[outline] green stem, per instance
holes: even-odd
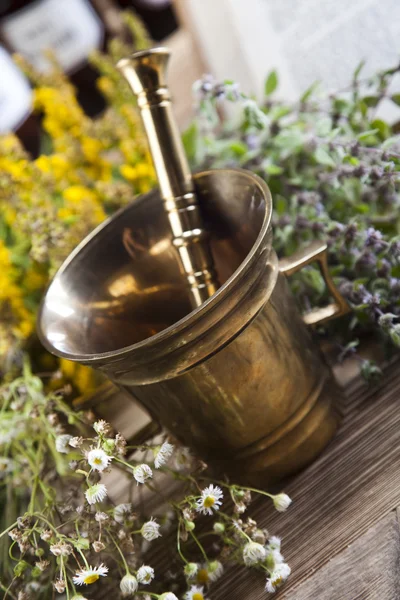
[[[122,559],[126,572],[129,576],[130,572],[130,570],[128,566],[125,558],[118,544],[115,540],[113,536],[109,533],[110,536]]]
[[[202,545],[197,538],[195,534],[194,534],[192,530],[190,533],[192,537],[196,543],[200,550],[206,562],[208,563],[208,558],[206,553]]]
[[[182,522],[180,519],[177,529],[177,549],[180,556],[185,564],[189,564],[188,563],[187,559],[184,556],[181,550],[180,539],[180,528],[182,524]]]
[[[16,521],[6,529],[0,534],[0,538],[4,535],[6,534],[15,527],[17,526],[18,522]]]

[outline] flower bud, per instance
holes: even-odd
[[[214,533],[221,534],[225,532],[225,526],[223,523],[219,522],[215,522],[213,526]]]
[[[184,522],[186,531],[188,531],[189,532],[194,530],[195,528],[195,523],[192,521],[185,520]]]

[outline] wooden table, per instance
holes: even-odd
[[[293,498],[293,504],[285,514],[276,513],[267,500],[257,500],[252,509],[260,525],[282,538],[282,552],[292,568],[292,576],[275,596],[269,596],[264,590],[264,579],[258,572],[234,568],[213,587],[209,596],[211,600],[256,600],[269,597],[279,600],[394,600],[400,598],[400,588],[398,577],[400,550],[399,508],[400,501],[400,361],[385,369],[383,383],[377,388],[367,387],[349,366],[337,369],[337,376],[345,385],[345,399],[340,405],[343,415],[343,422],[337,435],[317,461],[285,485],[284,490]],[[102,416],[108,417],[106,409]]]

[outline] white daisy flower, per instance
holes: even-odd
[[[213,583],[219,579],[222,575],[224,571],[224,567],[223,567],[222,563],[217,560],[213,560],[215,561],[211,561],[208,565],[208,571],[209,581]]]
[[[206,488],[202,491],[201,497],[197,501],[196,510],[201,513],[211,515],[213,514],[213,510],[217,511],[222,503],[223,493],[221,489],[217,486],[211,485]]]
[[[11,472],[15,467],[15,463],[13,460],[6,457],[0,457],[0,479],[1,479],[7,474]]]
[[[87,455],[87,460],[90,466],[95,470],[101,472],[105,470],[109,465],[112,459],[112,457],[106,454],[103,449],[96,448],[89,451]]]
[[[122,524],[126,518],[132,514],[132,504],[130,503],[124,503],[117,505],[114,509],[114,520],[118,523]]]
[[[196,575],[196,582],[201,585],[208,585],[214,582],[222,575],[223,571],[223,565],[219,561],[215,560],[208,563],[202,564],[199,568]]]
[[[72,438],[72,436],[68,434],[64,434],[56,437],[55,441],[55,445],[56,449],[59,453],[63,453],[68,454],[71,450],[69,447],[69,442]]]
[[[154,577],[154,569],[151,567],[146,565],[142,565],[137,572],[136,576],[139,583],[144,584],[146,585],[151,583],[151,582]]]
[[[285,512],[292,502],[291,498],[286,494],[284,493],[280,493],[280,494],[273,496],[273,501],[275,509],[279,512]]]
[[[158,469],[162,466],[166,464],[168,460],[171,456],[174,450],[174,446],[168,442],[164,442],[162,445],[154,450],[154,464],[156,469]]]
[[[243,557],[244,563],[248,566],[255,565],[265,560],[267,553],[265,548],[260,544],[256,542],[248,542],[243,549]]]
[[[198,572],[199,568],[198,564],[193,562],[192,562],[185,564],[184,570],[184,574],[186,578],[191,579],[195,577]]]
[[[73,583],[76,585],[88,585],[93,583],[97,581],[100,576],[106,576],[108,572],[108,567],[101,563],[98,567],[92,567],[88,566],[87,568],[77,571],[73,579]]]
[[[135,467],[134,467],[133,471],[133,475],[138,484],[139,483],[143,484],[147,479],[152,478],[153,474],[151,468],[146,464],[142,464]]]
[[[268,546],[267,545],[266,551],[267,549],[266,565],[270,570],[274,570],[277,565],[282,563],[284,562],[284,558],[280,551],[278,550],[270,550]]]
[[[159,600],[178,600],[177,596],[174,593],[170,592],[166,592],[162,594],[159,596]]]
[[[266,588],[265,586],[266,591],[271,593],[275,592],[280,585],[290,576],[291,570],[287,563],[282,563],[277,565],[273,572],[271,573],[269,578],[267,578],[266,583]]]
[[[160,526],[152,517],[148,522],[144,523],[141,529],[141,533],[144,538],[148,541],[152,541],[161,536],[160,531],[159,533]]]
[[[204,595],[204,587],[202,586],[191,586],[190,590],[184,595],[184,600],[206,600],[205,596]]]
[[[268,548],[272,550],[276,550],[280,551],[281,547],[281,540],[279,537],[275,536],[271,536],[268,540]]]
[[[86,490],[85,495],[87,502],[92,505],[96,503],[104,500],[107,496],[107,487],[103,484],[96,484],[91,486]]]
[[[137,590],[138,588],[138,582],[135,576],[132,575],[128,573],[122,579],[120,583],[120,588],[122,597],[125,597],[133,595]]]

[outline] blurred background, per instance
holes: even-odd
[[[27,58],[38,71],[46,72],[50,66],[43,53],[44,49],[51,48],[62,67],[77,88],[79,102],[89,116],[95,116],[104,110],[105,102],[96,85],[97,71],[86,60],[93,49],[104,49],[111,38],[116,37],[128,41],[129,34],[121,17],[121,11],[128,9],[139,15],[155,43],[169,46],[173,52],[170,70],[170,83],[174,96],[178,120],[182,129],[189,122],[192,106],[191,86],[193,82],[207,72],[218,78],[238,81],[245,92],[261,96],[267,72],[274,68],[279,71],[281,95],[289,100],[294,99],[316,79],[329,88],[339,89],[348,82],[355,67],[362,60],[366,60],[365,75],[399,62],[400,4],[397,0],[301,0],[96,0],[0,0],[0,133],[16,130],[33,155],[36,151],[35,137],[38,125],[31,113],[31,93],[29,83],[13,61],[12,55],[15,51]],[[388,102],[383,107],[386,119],[398,120],[399,110]]]

